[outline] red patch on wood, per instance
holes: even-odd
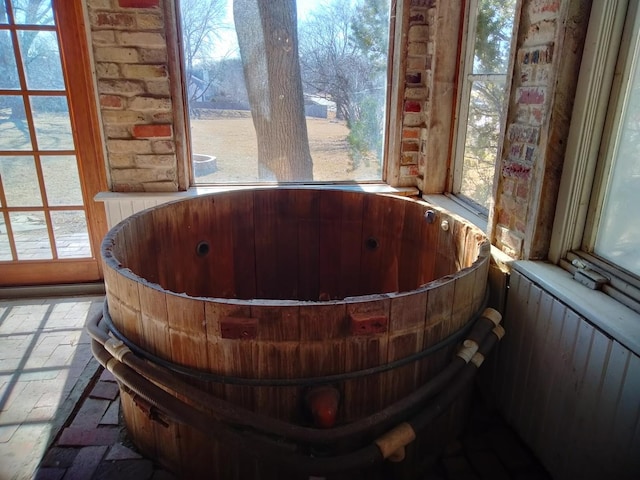
[[[352,335],[368,335],[388,332],[387,331],[388,325],[388,317],[382,312],[367,312],[359,313],[355,312],[350,314],[351,323],[350,326],[350,331]]]

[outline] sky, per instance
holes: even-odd
[[[213,59],[218,60],[225,57],[232,58],[239,56],[238,51],[237,40],[235,32],[233,28],[233,0],[227,0],[225,23],[230,27],[220,33],[219,48],[214,52]],[[309,12],[323,5],[330,3],[330,0],[297,0],[297,7],[298,21],[304,20]]]

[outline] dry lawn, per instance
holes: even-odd
[[[216,157],[217,169],[213,173],[195,178],[197,183],[225,183],[254,182],[258,181],[257,153],[257,139],[249,112],[223,111],[225,116],[195,119],[191,120],[192,153],[197,154],[211,155]],[[344,122],[327,119],[307,118],[309,141],[313,161],[314,181],[380,180],[381,176],[379,165],[376,161],[359,165],[354,169],[348,155],[348,146],[346,140],[348,130]]]

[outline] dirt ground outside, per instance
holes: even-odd
[[[191,132],[192,154],[215,156],[215,164],[202,174],[198,175],[200,168],[196,169],[196,184],[223,183],[252,183],[258,181],[257,140],[250,112],[232,111],[201,111],[196,118],[191,119]],[[381,179],[381,169],[378,161],[361,162],[354,167],[348,155],[348,146],[346,138],[349,132],[344,122],[331,119],[307,118],[307,125],[311,154],[313,162],[314,181],[324,182],[337,181],[368,181]]]

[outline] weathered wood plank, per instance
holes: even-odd
[[[420,245],[421,253],[419,259],[420,263],[419,274],[419,285],[428,283],[436,278],[435,270],[436,262],[439,261],[438,248],[438,238],[440,234],[440,224],[442,216],[438,211],[434,209],[435,215],[435,219],[433,223],[424,223],[421,230]]]
[[[162,358],[169,358],[171,349],[165,292],[152,288],[142,283],[138,283],[138,293],[140,301],[141,317],[142,328],[145,333],[139,344],[141,347]]]
[[[258,341],[274,341],[278,342],[293,341],[298,341],[300,338],[300,331],[299,306],[276,306],[252,305],[250,317],[258,319]]]
[[[211,296],[225,298],[236,298],[236,274],[234,250],[233,218],[238,215],[235,199],[228,195],[221,195],[211,199],[207,204],[209,208],[199,213],[205,225],[193,225],[202,232],[210,232],[210,252],[200,258],[201,269],[197,270],[202,279],[197,285],[197,289],[202,296]],[[201,238],[199,234],[192,242],[197,247]]]
[[[419,367],[418,362],[414,362],[385,373],[381,375],[381,393],[384,399],[383,406],[388,405],[408,395],[416,389],[418,380]],[[402,333],[390,336],[388,342],[387,363],[395,361],[409,356],[421,350],[424,341],[422,330],[414,330],[416,331]]]
[[[394,333],[407,330],[423,330],[425,325],[427,312],[428,291],[426,290],[417,293],[413,293],[391,297],[390,316],[389,327],[390,331]]]
[[[300,339],[302,342],[311,341],[318,341],[345,338],[349,331],[346,304],[342,303],[330,303],[326,304],[320,303],[312,305],[300,305],[299,310],[299,317]]]
[[[318,274],[320,258],[320,231],[319,220],[320,192],[313,190],[297,190],[293,192],[294,198],[295,215],[297,219],[297,227],[298,269],[297,274],[298,292],[295,298],[301,300],[319,300],[319,278]]]
[[[298,299],[298,274],[300,269],[299,260],[298,229],[298,221],[296,209],[296,196],[292,190],[281,190],[277,196],[276,241],[274,252],[277,259],[277,292],[274,298],[281,299]]]
[[[233,243],[234,286],[235,298],[244,299],[256,298],[257,286],[256,258],[254,212],[254,196],[243,193],[233,194],[233,214],[231,220],[231,224]]]
[[[420,284],[420,269],[422,265],[423,246],[420,242],[423,226],[426,222],[423,209],[419,204],[411,202],[405,202],[405,218],[401,235],[401,240],[399,248],[398,268],[399,272],[398,281],[398,290],[401,292],[416,289]]]
[[[326,192],[320,197],[319,208],[319,255],[321,260],[319,266],[319,300],[329,300],[339,298],[340,274],[341,243],[343,230],[337,219],[341,218],[344,204],[342,197],[346,192]]]
[[[257,298],[265,299],[278,298],[278,280],[277,275],[278,269],[276,251],[277,227],[277,207],[278,195],[277,190],[256,190],[254,194],[255,255],[256,287]]]
[[[340,266],[339,282],[338,286],[339,290],[339,294],[338,298],[343,298],[359,295],[363,293],[362,287],[360,281],[360,271],[362,259],[362,249],[363,237],[362,226],[363,216],[364,200],[363,196],[353,192],[343,192],[343,203],[341,215],[337,217],[340,221],[340,240],[339,244],[340,252],[339,256]]]
[[[384,393],[384,384],[381,380],[380,375],[369,376],[346,382],[344,388],[344,419],[348,421],[370,414],[380,409],[383,403]],[[350,337],[346,340],[345,371],[352,371],[377,366],[386,362],[388,347],[388,332],[378,334]],[[390,299],[384,299],[363,303],[347,303],[347,311],[348,315],[371,312],[382,312],[388,317],[390,313]]]
[[[388,206],[385,209],[385,222],[386,228],[381,232],[382,244],[381,266],[379,275],[381,275],[379,293],[399,292],[399,261],[403,228],[405,220],[405,206],[404,201],[392,201],[388,198],[386,202]]]
[[[389,216],[387,214],[387,208],[386,203],[374,196],[365,196],[364,201],[362,225],[363,242],[361,248],[360,283],[362,290],[361,294],[368,294],[381,293],[382,289],[382,280],[386,251],[385,238],[384,233],[388,227]]]
[[[207,350],[206,319],[204,303],[199,300],[183,296],[168,294],[166,298],[167,314],[172,357],[177,362],[196,369],[206,370],[209,365]]]

